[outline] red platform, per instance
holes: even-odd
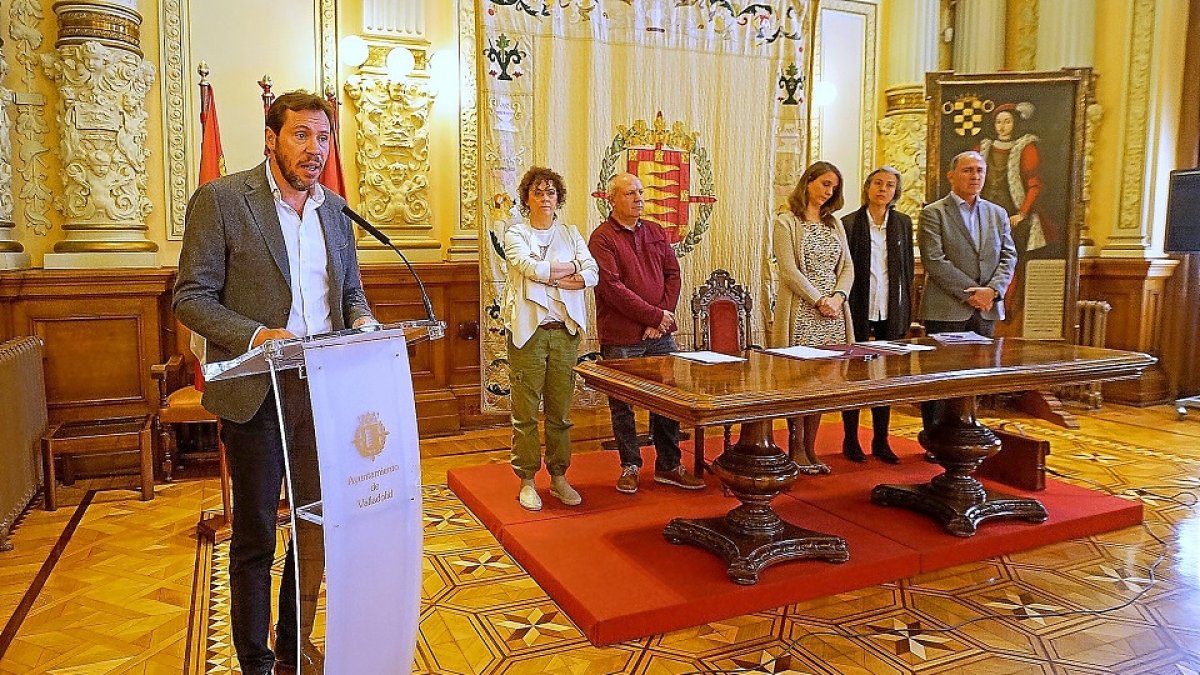
[[[548,493],[548,478],[542,471],[537,482],[546,507],[541,512],[524,511],[516,501],[518,482],[507,464],[494,464],[450,470],[449,486],[595,645],[601,645],[696,625],[846,591],[1037,546],[1136,525],[1142,520],[1142,504],[1049,480],[1045,492],[1028,493],[984,481],[989,488],[1040,499],[1051,517],[1040,525],[1011,520],[985,522],[974,537],[964,539],[949,534],[927,517],[901,509],[876,506],[870,502],[870,490],[878,483],[924,482],[941,470],[921,459],[922,450],[912,441],[892,438],[892,446],[904,461],[898,466],[884,465],[873,459],[864,465],[846,461],[840,456],[841,425],[825,424],[819,437],[822,457],[834,468],[831,476],[802,476],[790,491],[773,501],[779,516],[794,524],[847,539],[850,562],[793,561],[765,568],[755,586],[739,586],[728,579],[721,559],[693,546],[668,544],[661,532],[672,517],[717,517],[737,505],[735,498],[723,496],[716,480],[708,475],[709,488],[692,493],[652,482],[653,451],[647,448],[639,493],[628,496],[613,489],[619,470],[615,452],[594,452],[575,456],[568,476],[585,501],[578,507],[565,507]],[[869,447],[869,430],[864,430],[864,447]],[[683,443],[685,459],[690,455],[690,444]]]

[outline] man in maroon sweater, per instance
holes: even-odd
[[[640,220],[644,205],[642,183],[634,174],[624,173],[616,176],[608,183],[607,198],[612,206],[610,217],[591,234],[589,248],[599,267],[599,282],[595,289],[598,334],[603,358],[630,358],[666,354],[678,350],[671,334],[677,329],[674,312],[679,298],[681,280],[678,261],[663,229],[655,223]],[[688,473],[681,463],[678,422],[651,413],[650,430],[656,450],[654,481],[687,489],[701,489],[706,485],[701,479]],[[642,460],[636,437],[634,414],[628,403],[609,397],[612,425],[618,446],[622,470],[616,489],[624,493],[636,493]]]

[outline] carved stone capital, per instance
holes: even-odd
[[[896,168],[901,174],[903,191],[896,208],[904,213],[915,216],[919,213],[924,202],[925,184],[926,142],[927,122],[923,109],[919,112],[888,113],[878,124],[883,147],[883,162]]]
[[[42,55],[42,66],[58,90],[56,117],[60,135],[63,193],[55,202],[66,218],[63,228],[69,236],[55,244],[55,253],[121,253],[152,254],[158,247],[144,238],[145,218],[153,208],[147,193],[147,115],[145,102],[156,72],[152,64],[127,50],[114,48],[92,41],[58,47],[57,53]],[[57,264],[47,257],[46,267]]]
[[[87,229],[91,227],[144,227],[143,219],[153,209],[147,193],[147,115],[144,102],[156,72],[150,63],[128,52],[110,48],[95,42],[59,47],[57,54],[43,55],[43,65],[49,77],[60,88],[56,116],[60,130],[64,188],[60,207],[67,219],[66,229]]]

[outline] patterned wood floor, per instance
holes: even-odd
[[[447,674],[522,673],[746,673],[779,675],[809,673],[1162,673],[1200,675],[1200,513],[1194,502],[1200,490],[1200,420],[1176,421],[1170,407],[1139,410],[1108,405],[1102,412],[1082,417],[1080,432],[1033,422],[1021,422],[1052,441],[1051,468],[1146,503],[1147,526],[1080,540],[601,649],[593,647],[444,485],[447,467],[504,459],[505,431],[488,431],[424,444],[426,547],[421,633],[415,672]],[[15,550],[0,556],[0,673],[236,673],[225,630],[226,590],[219,572],[224,549],[198,545],[192,531],[199,510],[217,505],[215,480],[194,480],[158,487],[155,501],[139,502],[131,491],[66,491],[65,506],[54,513],[32,510],[14,535]],[[897,434],[914,437],[916,419],[897,414]],[[579,450],[595,449],[596,442],[582,442]]]

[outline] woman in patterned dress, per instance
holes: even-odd
[[[810,346],[847,344],[853,340],[853,330],[846,302],[853,282],[853,266],[843,226],[833,214],[844,205],[841,172],[831,162],[819,161],[807,168],[788,199],[789,210],[778,215],[773,223],[772,248],[778,267],[780,283],[775,306],[775,317],[771,332],[771,344],[776,347],[800,345]],[[815,443],[821,415],[808,415],[801,418],[789,418],[789,452],[804,473],[829,473],[829,467],[815,458]],[[804,461],[796,460],[799,449],[803,449]]]

